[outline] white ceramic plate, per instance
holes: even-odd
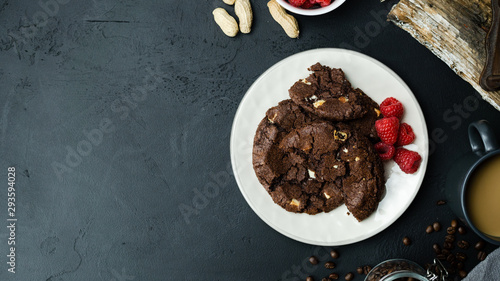
[[[420,106],[408,86],[390,69],[376,60],[365,55],[352,51],[340,49],[315,49],[293,55],[277,63],[261,75],[249,89],[243,98],[236,113],[233,124],[230,145],[232,166],[237,183],[245,199],[257,215],[270,226],[282,234],[298,241],[314,245],[335,246],[353,243],[366,239],[382,231],[398,219],[408,207],[418,192],[426,170],[428,155],[428,138],[426,124]],[[347,208],[343,205],[328,213],[321,213],[316,215],[300,214],[288,212],[273,202],[270,196],[257,179],[252,164],[252,153],[254,134],[259,123],[268,109],[278,104],[281,100],[288,99],[288,89],[298,80],[306,77],[311,73],[306,69],[317,62],[335,68],[342,68],[352,85],[361,89],[379,104],[387,97],[395,97],[403,103],[406,111],[401,121],[411,124],[416,136],[415,142],[406,148],[416,151],[421,155],[423,160],[419,169],[415,174],[410,175],[403,173],[393,161],[385,163],[387,181],[386,186],[387,191],[377,210],[368,218],[359,223],[352,215],[347,214]]]

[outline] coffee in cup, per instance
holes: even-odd
[[[472,172],[468,181],[465,193],[465,203],[466,211],[471,221],[477,229],[486,235],[492,237],[500,237],[500,154],[489,158],[476,167]]]

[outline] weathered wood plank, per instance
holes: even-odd
[[[442,60],[461,77],[469,83],[480,93],[482,97],[500,111],[500,91],[490,92],[483,90],[479,84],[479,79],[486,57],[484,42],[486,34],[491,24],[491,0],[402,0],[393,7],[388,16],[389,20],[408,32],[417,40],[429,49]]]

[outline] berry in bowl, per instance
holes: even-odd
[[[291,12],[297,14],[309,16],[319,15],[327,13],[335,9],[345,2],[345,0],[276,0],[282,7]]]

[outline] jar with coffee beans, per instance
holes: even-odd
[[[366,276],[365,281],[418,281],[416,280],[425,281],[443,281],[447,280],[448,273],[444,267],[438,259],[435,259],[433,264],[426,269],[423,268],[419,265],[411,261],[403,259],[392,259],[383,262],[374,267]]]

